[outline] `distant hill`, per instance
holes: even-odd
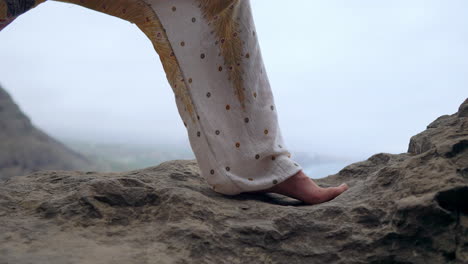
[[[189,146],[178,144],[151,144],[143,145],[121,142],[107,143],[66,138],[59,138],[59,140],[73,150],[78,152],[86,156],[99,166],[98,171],[119,172],[145,168],[153,166],[169,160],[180,159],[196,159]]]
[[[97,166],[82,155],[68,148],[60,142],[52,138],[34,126],[29,119],[14,102],[10,95],[0,86],[0,179],[4,179],[19,175],[25,175],[38,170],[94,170]]]

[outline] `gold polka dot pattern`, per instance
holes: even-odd
[[[139,27],[150,39],[161,60],[168,81],[173,91],[181,117],[198,162],[200,170],[215,191],[227,194],[233,194],[263,188],[268,188],[303,169],[291,159],[291,153],[284,147],[282,138],[278,136],[279,130],[276,111],[266,73],[263,74],[264,65],[259,54],[257,35],[252,20],[249,0],[210,0],[156,1],[138,0],[57,0],[63,2],[72,3],[130,21]],[[0,0],[0,31],[8,11],[4,0]],[[199,32],[191,35],[186,32]],[[35,3],[46,1],[39,0]]]

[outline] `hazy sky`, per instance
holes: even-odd
[[[345,1],[329,0],[250,0],[264,61],[273,91],[283,135],[288,146],[293,150],[363,158],[379,152],[399,153],[406,152],[410,137],[424,130],[427,125],[440,115],[454,113],[468,94],[468,0],[398,0],[386,1],[364,0]],[[168,84],[160,61],[149,40],[131,23],[81,7],[57,2],[48,2],[22,16],[0,33],[0,81],[37,126],[54,136],[118,142],[184,142],[188,145],[187,132],[178,114],[172,90]]]

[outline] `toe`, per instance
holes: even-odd
[[[348,190],[349,188],[349,187],[346,183],[343,183],[337,187],[340,188],[344,191]]]
[[[325,195],[324,200],[327,201],[331,200],[335,198],[345,191],[347,190],[348,186],[343,184],[337,187],[331,187],[327,188],[327,195]]]

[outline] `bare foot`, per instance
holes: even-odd
[[[332,200],[333,199],[348,189],[348,185],[344,183],[337,187],[323,188],[319,186],[301,170],[298,173],[277,185],[276,185],[269,189],[252,192],[249,193],[268,193],[266,192],[276,193],[288,196],[302,201],[309,204],[317,204]]]

